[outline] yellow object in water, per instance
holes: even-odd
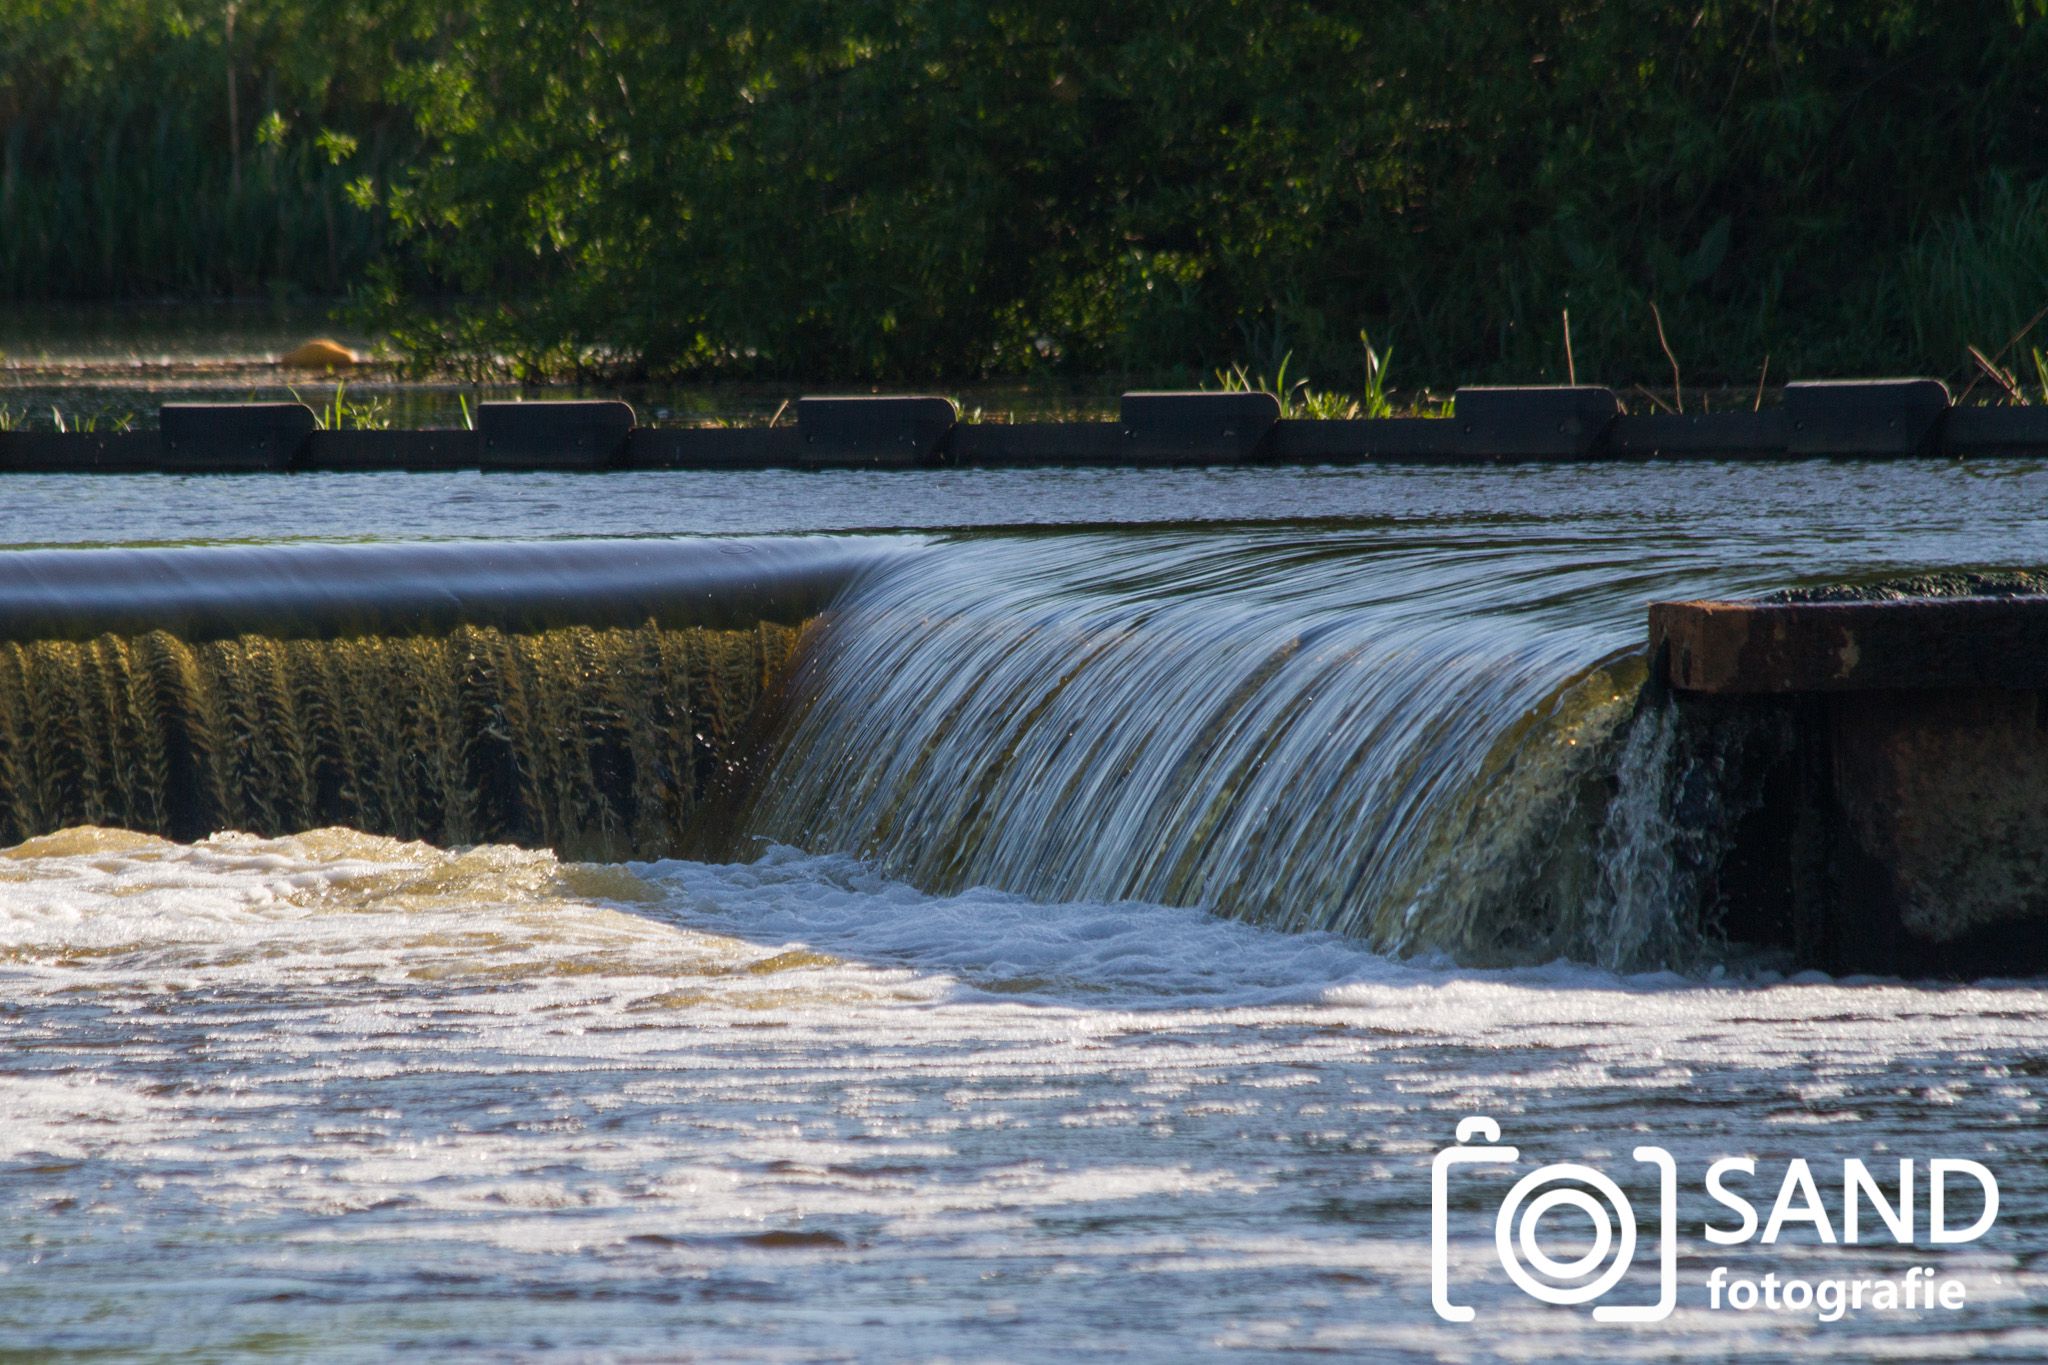
[[[335,341],[323,338],[308,341],[284,355],[279,362],[284,368],[326,370],[351,368],[360,362],[355,352]]]

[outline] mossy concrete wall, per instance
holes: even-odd
[[[1973,975],[2048,970],[2048,599],[2018,580],[1994,597],[1983,582],[1919,584],[1950,596],[1898,597],[1876,588],[1848,600],[1662,604],[1652,610],[1652,638],[1659,674],[1687,732],[1688,763],[1726,788],[1697,820],[1712,820],[1715,866],[1705,871],[1715,914],[1733,937],[1790,946],[1802,962],[1839,971]]]

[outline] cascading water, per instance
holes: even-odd
[[[494,841],[555,848],[569,857],[612,858],[720,851],[763,707],[797,638],[795,629],[764,623],[751,630],[566,628],[526,634],[466,626],[444,635],[304,640],[253,635],[192,644],[168,634],[0,645],[0,845],[74,825],[97,824],[194,839],[221,829],[279,835],[331,824],[451,845]]]
[[[1645,705],[1641,607],[1652,598],[1786,582],[1766,568],[1734,571],[1710,543],[1677,537],[1656,552],[1590,523],[1554,540],[1512,525],[1354,522],[949,537],[24,552],[0,564],[0,843],[76,824],[111,824],[192,839],[223,828],[278,835],[327,823],[447,844],[507,841],[584,857],[729,856],[763,840],[870,858],[885,872],[941,893],[983,884],[1045,900],[1128,900],[1195,907],[1273,928],[1339,931],[1390,953],[1442,952],[1468,964],[1571,957],[1621,969],[1685,965],[1719,944],[1721,852],[1783,741],[1748,743],[1726,722],[1686,727],[1661,697]],[[1791,944],[1802,930],[1775,922],[1763,941]]]
[[[1599,856],[1617,758],[1642,682],[1638,595],[1603,578],[1601,559],[1343,531],[1306,536],[1291,527],[1224,534],[1171,532],[957,541],[865,581],[821,626],[796,676],[791,719],[748,826],[759,835],[817,850],[855,850],[910,882],[946,891],[982,883],[1044,899],[1125,899],[1198,906],[1277,928],[1341,930],[1389,951],[1443,950],[1476,962],[1566,954],[1633,967],[1684,956],[1672,907]]]
[[[583,545],[43,553],[10,560],[1,593],[0,700],[0,843],[89,823],[195,838],[222,829],[277,835],[329,824],[447,844],[505,841],[586,857],[730,856],[735,833],[874,858],[885,870],[941,892],[983,883],[1047,900],[1124,899],[1200,907],[1274,928],[1337,930],[1392,952],[1444,951],[1471,963],[1568,955],[1621,967],[1682,964],[1700,947],[1701,878],[1671,859],[1717,829],[1672,827],[1672,718],[1658,711],[1630,730],[1643,680],[1635,592],[1608,577],[1605,555],[1295,527],[963,539],[934,544]],[[786,713],[782,681],[803,621],[815,621]]]
[[[801,625],[887,546],[822,538],[808,541],[582,542],[23,552],[0,558],[0,845],[86,823],[195,839],[220,830],[280,835],[329,824],[446,844],[510,842],[592,859],[722,853]]]

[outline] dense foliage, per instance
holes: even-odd
[[[349,198],[350,182],[398,173],[420,146],[414,118],[385,99],[385,80],[400,56],[393,42],[409,28],[397,7],[305,0],[0,0],[0,297],[89,299],[247,294],[274,288],[338,295],[374,260],[386,237],[381,215]]]
[[[1048,367],[1199,373],[1228,356],[1275,368],[1285,352],[1327,385],[1363,361],[1359,330],[1394,344],[1413,379],[1564,377],[1563,310],[1569,309],[1578,377],[1621,381],[1669,377],[1651,305],[1691,380],[1753,376],[1769,353],[1775,374],[1960,368],[1970,341],[1993,351],[2048,301],[2048,29],[2039,0],[1578,0],[1258,5],[1178,0],[690,0],[478,0],[444,12],[423,0],[243,0],[232,44],[220,9],[132,0],[0,0],[0,116],[8,119],[0,217],[11,293],[359,285],[363,304],[422,360],[500,356],[527,372],[578,368],[919,379]],[[237,121],[227,122],[226,65],[239,88]]]

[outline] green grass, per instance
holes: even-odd
[[[2048,180],[2021,186],[2005,176],[1993,176],[1980,201],[1937,219],[1906,248],[1888,276],[1887,304],[1909,322],[1913,347],[1922,354],[1953,357],[1956,373],[1970,373],[1970,346],[1997,360],[2010,344],[2016,349],[2028,325],[2048,303]]]
[[[1397,415],[1448,416],[1449,404],[1423,391],[1397,404],[1396,391],[1389,382],[1392,348],[1375,349],[1366,330],[1357,334],[1363,353],[1363,376],[1356,395],[1333,389],[1318,389],[1307,376],[1291,375],[1292,351],[1282,354],[1270,377],[1264,371],[1254,374],[1245,362],[1234,363],[1214,371],[1214,389],[1224,392],[1271,392],[1279,401],[1283,420],[1349,420],[1392,417]]]
[[[2023,378],[2020,366],[2009,366],[1999,363],[2001,356],[1989,354],[1981,347],[1971,346],[1970,351],[1979,371],[1979,384],[1973,389],[1966,389],[1962,397],[1989,390],[1988,402],[2023,406],[2048,405],[2048,352],[2038,345],[2028,348],[2027,368],[2032,374]]]
[[[94,0],[90,3],[0,5],[0,297],[16,299],[124,299],[284,293],[340,294],[352,286],[383,247],[384,228],[366,187],[395,172],[416,147],[409,116],[387,97],[407,21],[394,8],[352,0],[244,0],[223,6],[169,6],[154,0]]]
[[[0,404],[0,432],[46,431],[61,434],[123,433],[134,430],[141,416],[132,410],[106,406],[103,399],[101,406],[81,411],[80,404],[62,405],[54,403],[45,406]]]
[[[316,429],[321,431],[388,430],[392,428],[392,402],[387,396],[352,400],[347,397],[347,384],[338,384],[327,401],[307,404],[313,412]],[[295,402],[307,402],[295,389],[288,389]],[[471,426],[465,398],[463,402],[465,426]]]
[[[217,147],[136,107],[108,109],[106,127],[38,130],[36,141],[20,148],[20,158],[34,173],[16,178],[10,195],[0,196],[0,295],[17,299],[243,296],[278,291],[339,295],[358,277],[382,245],[377,226],[345,198],[346,173],[299,148],[252,157],[235,184]],[[24,127],[17,124],[7,141],[24,143]]]

